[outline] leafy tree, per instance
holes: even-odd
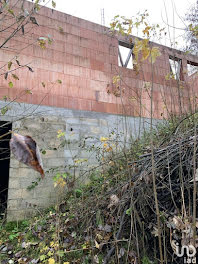
[[[186,49],[191,52],[197,55],[198,53],[198,1],[196,1],[196,4],[192,6],[189,10],[189,11],[186,15],[186,21],[188,24],[186,32],[187,45]]]

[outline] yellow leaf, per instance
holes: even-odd
[[[62,264],[70,264],[70,262],[65,262]]]
[[[87,159],[77,159],[79,160],[74,160],[75,164],[84,163],[82,162],[87,162],[89,160]]]
[[[43,249],[43,251],[49,250],[49,247],[47,246],[46,245]]]
[[[135,57],[135,60],[138,61],[138,57],[139,53],[142,49],[143,45],[144,45],[142,40],[136,40],[135,43],[133,50],[133,53]]]
[[[109,140],[109,138],[103,137],[101,137],[100,140],[102,142]]]
[[[65,136],[65,132],[61,131],[63,130],[58,130],[57,133],[57,138],[61,138],[61,137]]]
[[[143,30],[143,33],[147,35],[148,37],[149,35],[149,31],[151,28],[152,27],[148,26]]]
[[[150,54],[150,49],[147,47],[143,47],[142,50],[142,60],[146,60]]]
[[[96,240],[95,241],[95,246],[98,250],[100,247],[100,246]]]
[[[165,80],[170,80],[170,74],[169,72],[166,76],[165,74]]]
[[[105,148],[109,145],[107,143],[104,143],[103,147]]]
[[[48,260],[48,264],[55,264],[55,262],[54,258],[49,258]]]
[[[64,187],[66,184],[65,180],[63,178],[59,178],[54,184],[54,187],[60,186],[60,187],[64,188]]]
[[[50,243],[51,248],[52,247],[53,247],[55,243],[52,241]]]
[[[110,147],[106,149],[107,152],[111,152],[112,151],[112,147]]]
[[[10,70],[12,65],[12,62],[10,60],[8,63],[8,70]]]
[[[53,252],[50,251],[46,254],[50,257],[53,255]]]
[[[113,84],[117,84],[121,79],[119,75],[115,75],[117,76],[113,76]]]
[[[155,47],[154,46],[151,50],[150,57],[151,58],[149,58],[152,64],[155,63],[157,57],[161,55],[160,50],[159,52],[159,48]]]
[[[130,99],[128,100],[132,101],[136,101],[138,99],[134,96],[132,96],[128,98]]]

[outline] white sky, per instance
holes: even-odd
[[[164,22],[167,22],[166,13],[168,17],[168,23],[173,26],[180,28],[184,28],[185,26],[182,20],[185,14],[189,7],[196,3],[196,0],[134,0],[123,0],[119,1],[113,0],[100,0],[96,1],[92,0],[56,0],[56,9],[65,13],[81,18],[100,24],[101,24],[101,9],[103,9],[104,7],[105,25],[109,27],[109,24],[115,15],[121,15],[130,18],[136,15],[139,11],[142,12],[146,9],[148,10],[150,23],[158,23],[162,27],[166,26]],[[179,36],[183,35],[184,31],[173,30],[173,28],[169,27],[172,43],[174,39],[179,42],[179,47],[181,47],[181,43],[185,44],[184,43],[183,39]],[[169,34],[167,34],[166,40],[160,43],[170,46],[170,41]],[[167,11],[165,13],[165,5]]]

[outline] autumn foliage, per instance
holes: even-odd
[[[16,159],[21,162],[32,168],[40,173],[42,178],[44,178],[44,174],[42,162],[40,152],[37,144],[30,136],[26,136],[20,135],[16,133],[13,133],[12,139],[10,141],[10,148]]]

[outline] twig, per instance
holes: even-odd
[[[116,235],[116,240],[120,239],[119,238],[123,227],[124,221],[126,214],[126,207],[125,207],[123,212],[121,220],[119,229]],[[113,246],[108,252],[105,258],[104,259],[103,264],[107,264],[109,260],[115,249],[115,246]]]

